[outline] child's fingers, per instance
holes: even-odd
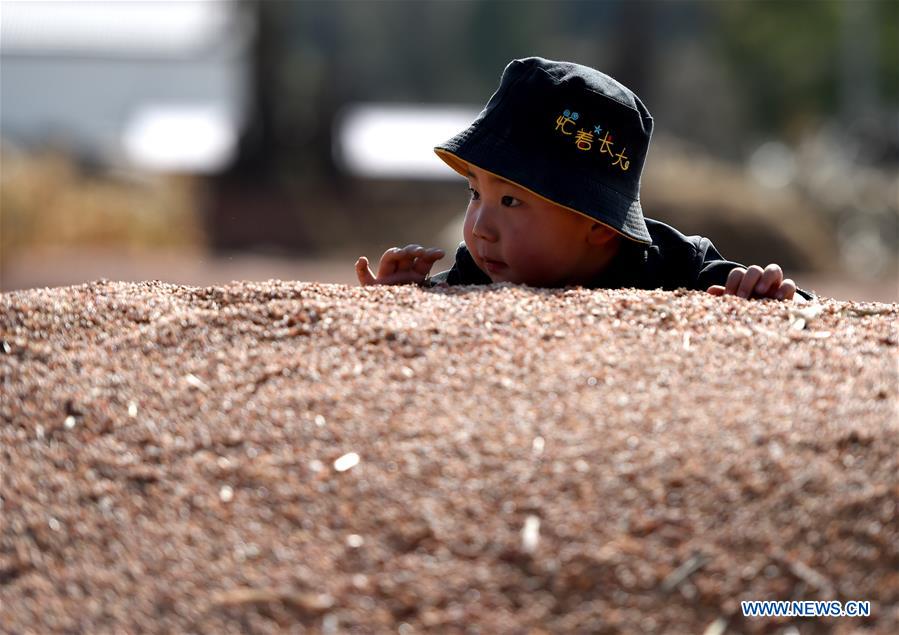
[[[424,276],[428,274],[436,261],[442,259],[445,254],[443,250],[438,248],[433,248],[425,250],[424,254],[416,258],[415,262],[413,266],[413,271]]]
[[[796,290],[796,284],[790,279],[785,279],[781,284],[779,289],[775,293],[774,297],[779,300],[792,300]]]
[[[443,257],[444,253],[441,249],[426,249],[420,245],[410,244],[402,248],[395,247],[385,251],[380,260],[377,277],[373,276],[367,268],[367,260],[364,266],[357,263],[357,276],[362,284],[403,284],[411,282],[421,282],[426,276],[434,262]]]
[[[369,267],[368,260],[364,255],[357,260],[355,267],[358,280],[361,285],[365,286],[375,284],[376,282],[375,278]]]
[[[725,295],[735,295],[738,289],[746,271],[744,268],[739,267],[731,270],[725,284]]]
[[[771,263],[766,267],[760,279],[753,289],[753,295],[759,297],[767,297],[774,290],[778,288],[783,279],[783,273],[781,268],[776,264]]]
[[[394,247],[385,251],[380,260],[377,277],[379,279],[392,275],[397,271],[399,259],[403,258],[402,249]]]
[[[397,262],[397,272],[412,271],[416,259],[424,254],[426,250],[420,245],[414,244],[410,244],[400,250],[400,258]]]
[[[763,273],[762,268],[757,265],[751,265],[746,271],[740,284],[736,294],[740,297],[746,299],[750,298],[754,288],[762,277]]]
[[[716,296],[720,296],[724,295],[725,291],[725,287],[721,285],[712,285],[707,289],[707,293],[709,293]]]
[[[411,284],[409,283],[420,284],[425,280],[426,276],[410,270],[399,272],[382,280],[381,284],[394,285]]]

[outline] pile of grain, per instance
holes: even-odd
[[[536,290],[502,284],[484,288],[353,287],[270,281],[205,288],[100,282],[84,286],[5,293],[0,301],[0,623],[6,632],[256,632],[309,630],[328,632],[775,632],[790,620],[743,618],[739,602],[750,599],[872,600],[872,615],[864,619],[823,618],[796,622],[800,632],[899,632],[899,332],[899,306],[828,301],[809,306],[715,297],[695,292]]]

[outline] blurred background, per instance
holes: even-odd
[[[899,3],[894,0],[671,1],[625,0],[524,2],[499,0],[161,1],[3,0],[0,4],[0,286],[3,290],[75,284],[95,279],[158,280],[197,285],[275,278],[355,283],[353,263],[363,253],[375,262],[387,247],[415,242],[448,250],[433,271],[448,269],[460,237],[468,186],[434,157],[429,149],[469,123],[494,91],[503,68],[512,58],[537,55],[595,66],[637,91],[657,122],[641,193],[646,215],[711,238],[726,257],[749,264],[779,262],[801,287],[841,299],[899,302]]]

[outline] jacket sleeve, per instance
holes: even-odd
[[[447,270],[428,277],[423,284],[423,286],[431,287],[448,284],[447,279],[451,271],[452,270]]]
[[[426,279],[424,286],[432,287],[439,285],[474,285],[491,284],[490,278],[478,268],[463,241],[456,250],[455,261],[451,269],[436,274]]]
[[[696,262],[695,267],[697,274],[696,280],[693,287],[698,290],[704,290],[713,285],[725,285],[730,271],[734,268],[741,267],[746,268],[742,264],[725,259],[708,238],[702,237],[693,244],[696,248]]]

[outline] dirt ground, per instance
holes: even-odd
[[[826,300],[812,305],[720,298],[697,292],[540,290],[504,285],[426,290],[411,286],[376,288],[276,281],[203,287],[102,281],[78,286],[4,293],[0,299],[0,630],[6,632],[383,633],[899,633],[899,305]],[[781,599],[870,600],[868,618],[745,618],[739,601]]]

